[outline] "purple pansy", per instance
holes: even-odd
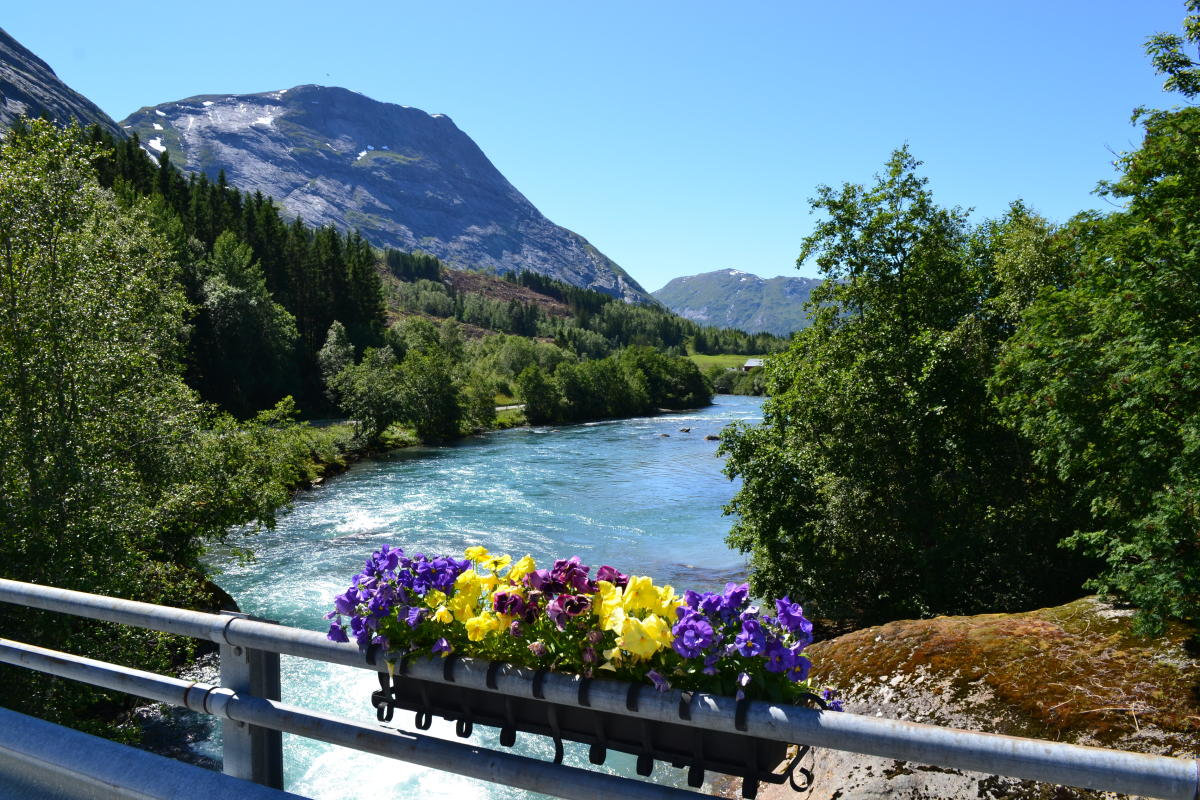
[[[767,643],[765,634],[760,623],[752,619],[743,622],[741,630],[735,638],[733,646],[736,651],[743,656],[750,657],[760,655],[766,648]]]
[[[671,645],[675,651],[685,658],[696,658],[704,650],[712,644],[714,634],[713,627],[704,616],[694,612],[686,612],[686,616],[681,615],[680,621],[673,626],[672,631],[675,637]]]
[[[604,565],[597,570],[596,581],[606,581],[620,588],[625,588],[628,584],[628,576],[622,573],[610,566]]]
[[[646,673],[646,677],[651,681],[659,692],[666,692],[671,687],[666,677],[656,670],[651,669]]]

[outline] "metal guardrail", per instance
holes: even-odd
[[[219,798],[236,797],[240,800],[304,800],[299,795],[245,782],[229,776],[104,739],[5,709],[0,708],[0,797],[27,799],[119,797],[123,800]]]
[[[0,639],[0,661],[216,716],[227,720],[226,739],[231,726],[255,727],[274,732],[286,732],[440,770],[576,800],[591,800],[599,796],[629,797],[638,800],[692,800],[696,793],[486,749],[427,736],[362,724],[220,687],[176,679],[91,659]]]
[[[1200,799],[1200,761],[949,729],[917,723],[751,702],[741,732],[758,737],[1019,778],[1174,800]],[[114,688],[160,699],[133,689],[184,691],[168,702],[195,707],[187,692],[203,691],[208,699],[201,709],[261,729],[290,730],[327,741],[324,731],[360,749],[561,796],[595,797],[602,778],[623,781],[620,788],[605,789],[621,796],[696,796],[688,792],[454,743],[386,731],[290,707],[241,686],[208,687],[117,667],[127,673]],[[284,654],[376,671],[381,670],[386,654],[364,653],[352,644],[330,642],[321,633],[277,625],[243,617],[208,614],[0,579],[0,601],[204,639],[221,645],[223,659],[247,653]],[[736,732],[733,699],[694,693],[688,720],[678,717],[680,692],[647,693],[635,714],[626,708],[624,684],[595,680],[589,690],[591,707],[608,712],[685,724],[701,728]],[[424,680],[450,682],[474,689],[521,696],[529,695],[534,672],[506,666],[489,686],[487,664],[467,659],[456,660],[447,674],[440,658],[409,659],[406,673]],[[91,683],[102,677],[81,659],[4,641],[0,661],[79,672]],[[578,703],[578,677],[549,673],[539,687],[547,701],[569,705]],[[418,750],[451,747],[444,767],[418,758]],[[487,776],[477,774],[462,762],[490,758]],[[259,747],[255,776],[261,783],[267,770]],[[378,738],[408,737],[414,744],[402,746]],[[583,780],[584,794],[574,794],[575,780]],[[529,777],[553,774],[547,784]]]

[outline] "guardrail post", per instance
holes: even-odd
[[[223,728],[223,773],[274,788],[283,790],[282,736],[281,732],[232,720],[225,720]],[[230,644],[226,641],[219,644],[221,686],[238,692],[273,700],[281,700],[280,663],[279,654]],[[222,615],[237,618],[257,619],[241,613],[222,611]]]

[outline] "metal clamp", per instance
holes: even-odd
[[[381,722],[390,722],[393,718],[395,706],[391,691],[391,682],[387,673],[377,673],[380,686],[379,690],[372,693],[371,702],[376,710],[377,720]]]

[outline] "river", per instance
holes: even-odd
[[[219,571],[216,579],[248,613],[304,628],[325,629],[322,617],[370,552],[387,543],[411,553],[459,553],[475,543],[517,558],[529,553],[543,566],[556,557],[579,556],[589,565],[610,564],[627,573],[652,575],[656,582],[700,590],[721,588],[726,580],[745,577],[745,559],[723,543],[731,521],[721,513],[737,486],[722,475],[716,441],[705,440],[733,420],[759,421],[761,398],[718,395],[713,406],[695,411],[560,427],[521,428],[472,437],[449,446],[412,448],[357,465],[316,489],[301,494],[273,531],[261,533],[246,543],[257,555],[253,562],[240,562],[232,552],[213,552],[209,563]],[[530,798],[531,794],[284,735],[285,783],[288,790],[320,800],[370,796]],[[375,717],[367,698],[377,683],[371,673],[283,656],[283,701],[372,723]],[[552,751],[549,741],[521,734],[516,749],[542,758]],[[611,754],[606,769],[633,775],[632,758]],[[472,737],[477,743],[496,748],[496,731],[484,728]],[[587,765],[586,751],[568,745],[567,763]],[[437,719],[431,733],[453,739],[452,724]],[[398,713],[395,723],[411,729],[411,715]],[[200,748],[217,751],[219,733]],[[658,764],[655,775],[683,774]]]

